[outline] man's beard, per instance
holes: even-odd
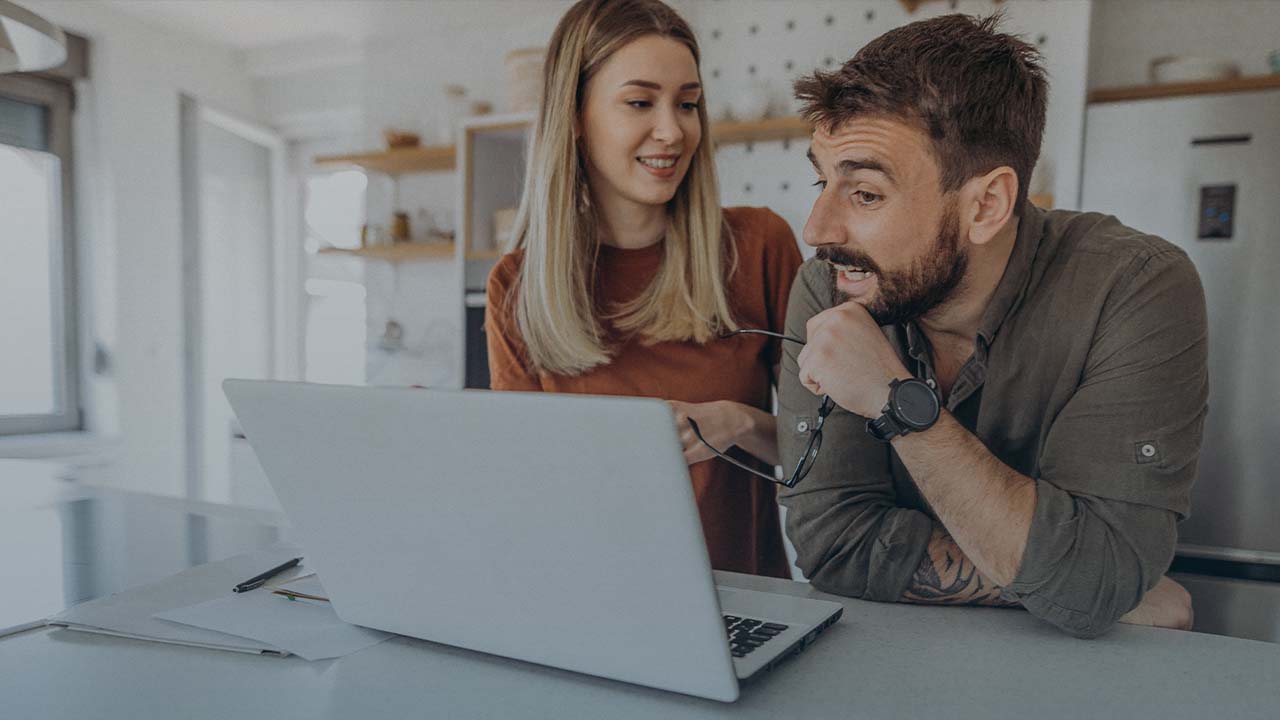
[[[945,210],[935,242],[930,250],[912,262],[911,267],[905,270],[887,273],[882,271],[871,258],[859,252],[850,252],[842,248],[819,248],[817,257],[830,263],[858,267],[874,273],[877,280],[876,297],[865,306],[869,314],[880,326],[902,324],[921,317],[948,299],[963,280],[967,268],[968,252],[961,244],[956,203],[949,203]],[[836,282],[837,271],[833,265],[831,269],[832,302],[836,306],[850,300],[850,296],[838,289]]]

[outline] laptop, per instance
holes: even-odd
[[[715,585],[691,485],[669,405],[652,399],[547,394],[356,387],[228,379],[223,388],[306,554],[306,564],[318,572],[337,615],[347,622],[468,649],[660,689],[729,702],[738,698],[739,685],[802,650],[841,616],[841,604]]]

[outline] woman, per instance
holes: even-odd
[[[708,445],[767,470],[777,462],[775,420],[769,411],[779,347],[761,335],[719,336],[737,328],[783,329],[787,294],[801,260],[791,229],[779,217],[765,209],[721,209],[699,73],[697,42],[684,20],[659,0],[581,0],[564,15],[551,38],[544,74],[544,90],[522,202],[514,228],[518,248],[500,260],[489,277],[486,328],[493,389],[661,397],[672,402],[714,568],[789,578],[772,484],[715,457]],[[695,420],[707,444],[696,438],[688,419]]]

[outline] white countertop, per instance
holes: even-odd
[[[1072,639],[1019,610],[911,606],[836,598],[846,604],[843,618],[808,650],[745,687],[739,702],[728,705],[556,670],[401,637],[339,660],[314,662],[181,647],[40,628],[0,639],[0,716],[7,718],[220,718],[236,716],[330,718],[434,717],[631,718],[737,717],[742,718],[1045,718],[1049,717],[1280,718],[1280,645],[1195,633],[1125,626],[1095,640]],[[13,594],[21,558],[40,552],[47,562],[61,552],[59,597],[109,592],[202,562],[270,544],[288,532],[263,514],[53,485],[59,492],[21,513],[12,506],[0,513],[0,527],[23,525],[36,538],[24,547],[12,545],[11,532],[0,530],[0,595]],[[820,596],[806,584],[718,572],[722,584]],[[39,519],[50,519],[60,532],[52,535]]]

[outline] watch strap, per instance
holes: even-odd
[[[888,442],[893,438],[904,433],[904,428],[894,421],[887,404],[879,418],[869,419],[866,424],[866,433],[880,442]]]

